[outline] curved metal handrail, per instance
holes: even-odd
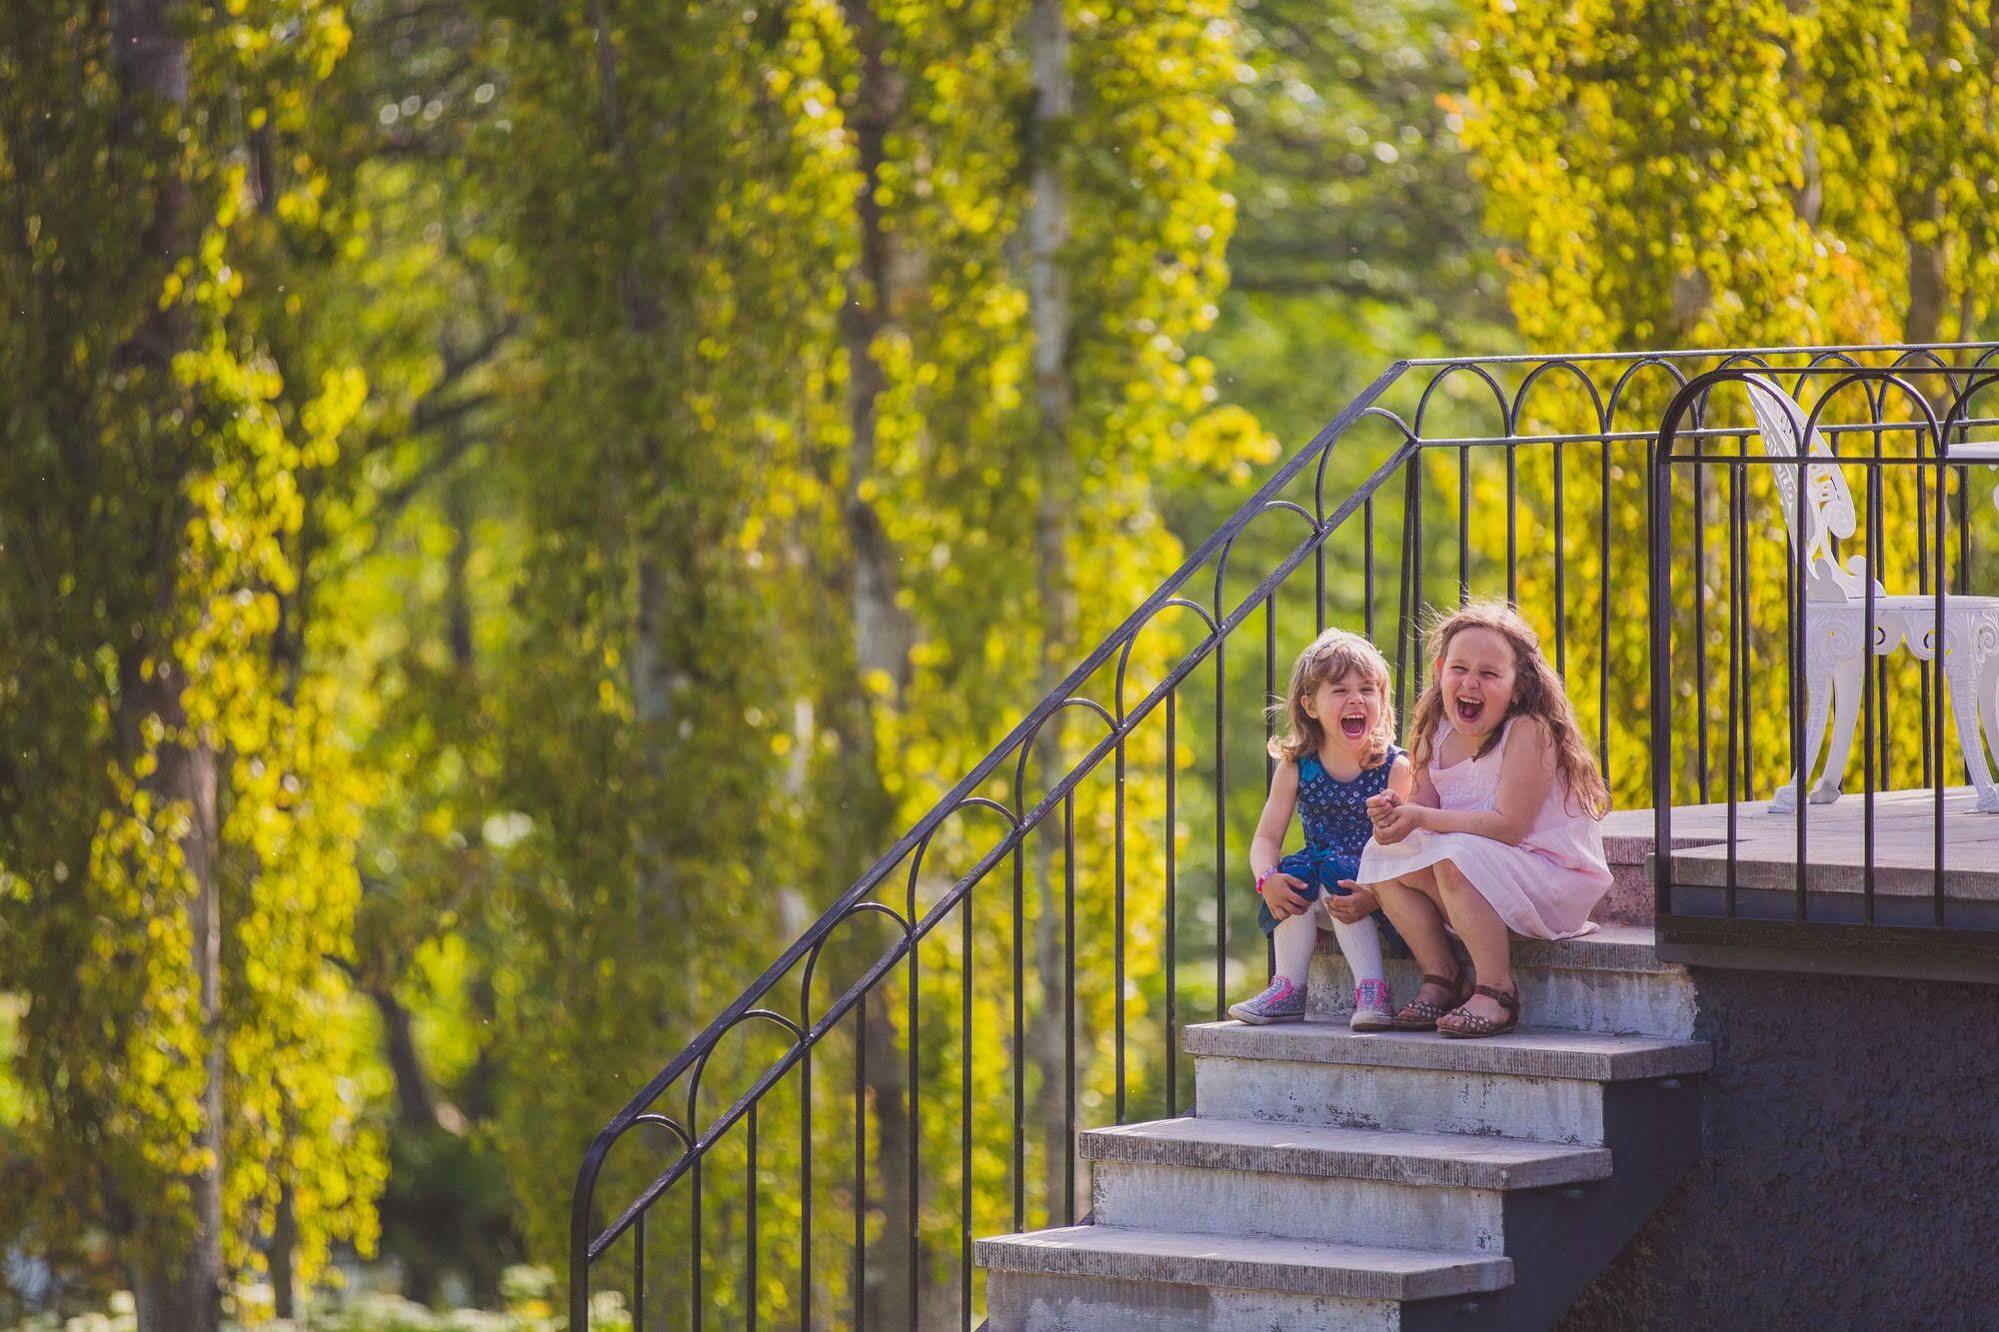
[[[1851,356],[1815,355],[1808,365],[1780,372],[1795,375],[1794,400],[1814,377],[1829,380],[1800,421],[1791,421],[1795,437],[1789,454],[1710,456],[1697,446],[1692,453],[1677,452],[1683,420],[1705,407],[1716,387],[1731,382],[1747,385],[1772,373],[1766,365],[1723,364],[1688,380],[1666,406],[1649,472],[1650,523],[1655,533],[1668,530],[1671,512],[1671,469],[1677,464],[1721,463],[1796,470],[1798,504],[1805,504],[1804,474],[1813,465],[1811,443],[1831,402],[1850,386],[1863,386],[1878,430],[1888,392],[1897,391],[1916,411],[1918,427],[1939,443],[1935,455],[1906,458],[1841,459],[1834,453],[1830,465],[1865,465],[1877,472],[1890,464],[1935,470],[1939,477],[1934,498],[1937,572],[1932,591],[1937,626],[1942,626],[1947,595],[1943,573],[1944,472],[1950,465],[1942,445],[1949,430],[1967,421],[1969,399],[1984,384],[1999,380],[1999,373],[1970,369],[1971,384],[1958,391],[1941,425],[1932,402],[1911,378],[1940,373],[1951,387],[1966,367],[1912,364],[1907,350],[1890,366],[1859,366]],[[1654,554],[1650,576],[1651,653],[1655,664],[1671,660],[1671,562]],[[1656,754],[1670,751],[1674,700],[1669,671],[1653,669],[1650,684],[1651,745]],[[1673,769],[1658,763],[1651,774],[1656,846],[1671,846]],[[1810,775],[1802,761],[1796,766],[1797,795],[1795,881],[1799,912],[1804,909],[1808,804],[1802,790]],[[1943,764],[1935,766],[1934,848],[1936,925],[1943,925]],[[1806,541],[1790,541],[1793,595],[1802,598],[1806,582]],[[1791,741],[1794,754],[1804,752],[1796,676],[1791,685]],[[1656,911],[1664,919],[1672,914],[1671,874],[1658,878]],[[1876,598],[1873,568],[1865,574],[1864,619],[1872,624]],[[1930,717],[1931,741],[1939,755],[1943,748],[1943,712],[1939,706]],[[1797,614],[1791,627],[1794,659],[1805,631],[1803,614]],[[1871,852],[1864,891],[1871,920],[1873,887]],[[1732,822],[1728,844],[1735,845]]]
[[[570,1314],[573,1328],[587,1325],[589,1265],[671,1181],[657,1181],[600,1236],[590,1234],[595,1187],[609,1149],[630,1123],[686,1072],[701,1051],[758,1001],[838,924],[850,907],[869,896],[892,869],[952,811],[990,777],[1010,753],[1103,664],[1226,543],[1324,451],[1403,374],[1406,362],[1396,361],[1325,426],[1308,446],[1279,468],[1217,531],[1199,545],[1142,605],[1065,677],[1029,715],[887,851],[693,1040],[625,1104],[585,1150],[572,1198],[570,1234],[571,1268]],[[855,984],[870,985],[891,967],[913,940],[907,940]],[[759,1081],[756,1095],[793,1063],[789,1056]],[[807,1049],[817,1038],[818,1026],[808,1029]]]
[[[1549,436],[1558,449],[1566,439],[1597,440],[1608,447],[1622,394],[1642,371],[1655,366],[1677,383],[1672,429],[1690,413],[1701,436],[1701,379],[1768,368],[1766,357],[1815,355],[1800,375],[1855,369],[1850,352],[1886,353],[1897,348],[1769,348],[1730,352],[1595,353],[1564,357],[1459,358],[1396,362],[1266,481],[1147,598],[733,1001],[629,1101],[593,1140],[579,1169],[571,1214],[571,1315],[575,1328],[586,1325],[590,1266],[777,1083],[803,1062],[809,1076],[812,1049],[940,925],[1003,860],[1012,857],[1018,880],[1024,838],[1072,798],[1076,787],[1113,753],[1122,765],[1124,741],[1151,712],[1165,704],[1170,729],[1174,691],[1307,559],[1322,554],[1328,538],[1374,498],[1388,480],[1412,465],[1425,445],[1523,444],[1515,434],[1532,388],[1561,369],[1581,381],[1599,418],[1596,434]],[[596,1183],[610,1147],[637,1123],[671,1122],[648,1109],[690,1070],[689,1123],[702,1072],[722,1036],[753,1018],[775,1022],[792,1032],[792,1043],[735,1101],[699,1132],[678,1128],[683,1156],[656,1177],[596,1236],[590,1232]],[[919,917],[915,897],[916,879],[929,844],[947,819],[974,807],[992,808],[1006,819],[1006,831]],[[890,916],[899,932],[892,944],[816,1016],[810,1003],[813,979],[826,942],[847,921],[871,912]],[[1309,531],[1231,611],[1223,612],[1224,577],[1239,537],[1262,515],[1280,507],[1305,517]],[[1490,389],[1506,433],[1487,440],[1425,441],[1421,427],[1433,395],[1454,374],[1471,374]],[[1126,708],[1126,674],[1137,637],[1168,608],[1194,610],[1207,630],[1134,707]],[[1028,809],[1025,783],[1027,763],[1045,725],[1069,707],[1091,710],[1107,731]],[[1387,419],[1403,436],[1387,456],[1330,515],[1324,512],[1323,483],[1332,449],[1352,425],[1369,415]],[[1436,370],[1422,389],[1410,426],[1380,401],[1413,365]],[[756,1005],[802,962],[797,1022]],[[1105,664],[1115,660],[1115,706],[1109,709],[1076,693]],[[906,860],[909,879],[906,915],[870,897]],[[1013,808],[974,793],[1011,758],[1015,763]],[[1210,560],[1216,564],[1213,607],[1204,607],[1181,591]],[[1312,465],[1315,513],[1281,496],[1285,487]],[[1977,348],[1988,357],[1999,351],[1994,344],[1937,344],[1899,349],[1904,356]],[[1622,366],[1607,399],[1585,364]],[[1509,398],[1496,367],[1533,365]],[[1961,392],[1947,418],[1959,428],[1969,428],[1969,391]],[[1688,371],[1717,358],[1730,368],[1689,379]],[[1645,432],[1632,437],[1659,441],[1672,435]],[[1404,592],[1419,600],[1420,584]]]

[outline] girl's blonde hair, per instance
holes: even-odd
[[[1380,697],[1380,721],[1369,738],[1365,762],[1370,768],[1380,763],[1395,739],[1396,727],[1388,662],[1374,645],[1362,635],[1330,628],[1308,645],[1293,665],[1286,702],[1271,709],[1281,728],[1268,745],[1273,757],[1295,761],[1308,754],[1317,754],[1327,740],[1323,726],[1306,713],[1304,705],[1323,683],[1357,673],[1375,683]]]
[[[1507,641],[1513,652],[1517,680],[1506,717],[1489,734],[1476,757],[1482,757],[1498,744],[1506,722],[1517,716],[1536,717],[1547,726],[1553,743],[1557,774],[1569,796],[1591,817],[1600,818],[1610,810],[1610,794],[1593,755],[1584,741],[1562,681],[1540,650],[1539,637],[1514,607],[1501,601],[1472,601],[1437,624],[1432,632],[1433,677],[1415,707],[1411,722],[1414,733],[1412,760],[1419,768],[1429,763],[1445,713],[1441,689],[1441,664],[1455,634],[1474,627],[1491,631]]]

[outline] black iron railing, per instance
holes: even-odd
[[[1544,633],[1622,806],[1709,794],[1709,681],[1703,652],[1688,685],[1703,701],[1689,758],[1659,742],[1687,730],[1648,668],[1662,632],[1709,636],[1706,602],[1650,575],[1672,526],[1677,442],[1709,438],[1699,386],[1735,366],[1808,376],[1836,363],[1987,358],[1985,347],[1790,349],[1404,361],[1394,364],[1276,473],[608,1123],[589,1148],[576,1182],[571,1227],[570,1326],[587,1326],[593,1292],[617,1292],[640,1326],[973,1327],[981,1314],[973,1235],[1078,1221],[1077,1127],[1178,1112],[1190,1102],[1177,1031],[1187,1012],[1220,1018],[1231,988],[1261,981],[1265,956],[1241,859],[1269,771],[1265,706],[1278,687],[1280,664],[1331,619],[1376,636],[1397,666],[1399,709],[1422,684],[1421,620],[1428,607],[1482,594],[1511,598]],[[1785,754],[1728,747],[1725,782],[1764,780]],[[1690,560],[1704,590],[1715,568],[1707,521],[1692,524]]]
[[[1999,569],[1992,520],[1999,348],[1983,345],[1866,356],[1845,354],[1782,370],[1741,357],[1690,380],[1667,407],[1651,473],[1652,622],[1654,752],[1701,755],[1697,771],[1661,763],[1652,774],[1657,846],[1683,844],[1657,878],[1656,919],[1666,941],[1744,948],[1877,948],[1888,939],[1933,953],[1999,955],[1999,791],[1985,749],[1999,733]],[[1710,798],[1708,755],[1715,730],[1721,734],[1720,812],[1674,808]],[[1758,754],[1769,748],[1793,765],[1789,778],[1760,785]],[[1702,684],[1688,696],[1674,686],[1696,672]],[[1857,765],[1861,791],[1842,790]],[[1688,535],[1696,542],[1691,560],[1679,558]],[[1857,761],[1846,751],[1858,731]]]

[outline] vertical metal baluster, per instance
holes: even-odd
[[[1025,1084],[1024,961],[1024,835],[1013,851],[1012,936],[1011,942],[1012,980],[1013,1142],[1012,1163],[1013,1203],[1013,1231],[1025,1230]],[[1017,817],[1025,811],[1016,809]]]
[[[1926,787],[1933,784],[1932,768],[1941,769],[1941,756],[1933,751],[1931,726],[1933,666],[1941,663],[1933,660],[1919,663],[1920,695],[1923,723],[1921,727],[1922,782]],[[1930,512],[1926,471],[1919,463],[1915,468],[1918,521],[1922,525]],[[1917,561],[1918,595],[1928,596],[1932,593],[1929,586],[1931,561],[1929,553],[1919,550]],[[1927,432],[1919,428],[1916,432],[1916,455],[1919,460],[1926,457]]]
[[[1693,565],[1695,665],[1696,681],[1694,714],[1695,718],[1698,803],[1705,805],[1710,799],[1708,740],[1708,711],[1706,611],[1707,586],[1705,574],[1706,554],[1705,548],[1706,496],[1705,474],[1702,463],[1696,462],[1692,465],[1693,487]],[[1703,440],[1695,452],[1701,452],[1706,446]]]
[[[1177,1056],[1178,1007],[1177,1002],[1177,909],[1175,868],[1177,831],[1176,687],[1165,698],[1165,958],[1165,1069],[1167,1118],[1178,1117]]]
[[[1741,667],[1745,697],[1741,715],[1742,792],[1745,800],[1757,799],[1754,754],[1754,720],[1756,711],[1746,696],[1750,686],[1750,673],[1753,662],[1753,628],[1755,621],[1751,596],[1748,519],[1748,488],[1755,473],[1747,468],[1749,437],[1745,434],[1738,439],[1739,452],[1744,459],[1735,498],[1736,506],[1733,534],[1736,545],[1735,559],[1739,582],[1738,597],[1741,607],[1740,641]]]
[[[1654,550],[1655,524],[1658,519],[1655,508],[1662,514],[1669,516],[1671,511],[1670,494],[1661,505],[1654,505],[1654,492],[1662,479],[1655,475],[1654,463],[1659,445],[1657,437],[1645,441],[1644,472],[1644,495],[1645,549],[1648,553]],[[1607,763],[1602,774],[1606,785],[1614,790],[1615,775]],[[1670,761],[1665,754],[1647,755],[1648,760],[1654,764]],[[1693,452],[1697,454],[1704,442],[1697,436],[1694,441]],[[1657,534],[1670,540],[1670,529],[1664,529]],[[1697,429],[1700,418],[1696,416],[1693,423]],[[1665,488],[1670,490],[1670,480],[1668,476]],[[1652,663],[1655,669],[1663,663]]]
[[[1966,596],[1969,591],[1968,581],[1970,562],[1970,529],[1968,520],[1967,499],[1968,482],[1967,469],[1961,464],[1950,469],[1955,479],[1954,508],[1958,531],[1959,549],[1959,559],[1956,569],[1956,588],[1953,595]]]
[[[1879,747],[1878,765],[1884,783],[1892,789],[1895,780],[1892,767],[1893,749],[1890,724],[1889,660],[1887,656],[1870,652],[1872,659],[1869,670],[1874,679],[1874,696],[1878,713],[1876,736]],[[1882,560],[1881,567],[1869,566],[1868,577],[1885,579],[1887,553],[1884,518],[1885,497],[1893,472],[1883,468],[1873,482],[1883,490],[1883,501],[1870,507],[1869,520],[1874,526],[1868,537],[1869,544]],[[1882,431],[1877,430],[1877,453],[1882,445]],[[1878,403],[1875,409],[1878,424],[1881,412]]]
[[[702,1157],[697,1157],[691,1169],[692,1182],[690,1200],[691,1208],[690,1285],[690,1304],[691,1326],[698,1332],[704,1321],[702,1256],[703,1241],[702,1224]],[[690,1132],[694,1128],[690,1121]]]
[[[1259,709],[1264,721],[1265,741],[1263,748],[1266,774],[1264,786],[1267,791],[1274,775],[1276,762],[1269,743],[1274,734],[1275,721],[1270,710],[1270,703],[1275,694],[1275,592],[1266,597],[1264,607],[1265,651],[1264,690]],[[1267,969],[1274,974],[1275,968],[1274,937],[1266,937],[1265,946]]]
[[[1745,638],[1743,623],[1751,612],[1742,585],[1744,576],[1740,529],[1746,509],[1742,494],[1749,481],[1746,466],[1748,443],[1746,435],[1736,439],[1736,457],[1729,469],[1729,490],[1724,508],[1727,518],[1725,533],[1729,563],[1728,588],[1730,603],[1729,649],[1732,690],[1729,743],[1730,747],[1729,800],[1731,808],[1738,800],[1753,799],[1753,787],[1746,758],[1751,660],[1744,648]]]
[[[1114,760],[1114,852],[1113,935],[1114,965],[1113,988],[1114,1119],[1117,1124],[1125,1123],[1127,1098],[1126,1079],[1126,930],[1125,907],[1126,805],[1126,750],[1124,738],[1121,734],[1116,744]]]
[[[1512,437],[1518,430],[1509,430],[1509,437],[1505,446],[1506,496],[1507,507],[1506,526],[1507,601],[1511,604],[1518,605],[1517,514],[1517,446]]]
[[[1410,682],[1412,657],[1419,656],[1412,651],[1411,624],[1414,611],[1413,564],[1417,544],[1416,529],[1412,520],[1416,491],[1416,462],[1420,454],[1412,453],[1404,464],[1406,470],[1401,542],[1397,612],[1396,681],[1396,705],[1398,717],[1407,717],[1407,694]]]
[[[1315,579],[1315,633],[1323,633],[1327,626],[1326,587],[1326,556],[1324,543],[1322,539],[1314,549]]]
[[[855,1201],[854,1224],[853,1327],[866,1328],[866,1268],[868,1195],[866,1180],[867,1139],[866,1135],[867,995],[863,994],[855,1009],[855,1070],[854,1093],[855,1137],[853,1194]]]
[[[1375,637],[1375,556],[1374,501],[1371,493],[1363,503],[1363,614],[1364,632],[1371,642]],[[1321,627],[1323,630],[1323,591],[1321,597]],[[1321,551],[1323,559],[1323,543]]]
[[[1957,595],[1967,595],[1969,591],[1969,577],[1974,556],[1972,544],[1972,529],[1969,523],[1970,476],[1966,467],[1959,465],[1953,469],[1957,480],[1956,506],[1959,531],[1959,553]],[[1973,746],[1982,743],[1975,723],[1980,711],[1973,707],[1974,731],[1970,738]],[[1984,761],[1982,753],[1963,755],[1967,764]],[[1968,422],[1960,434],[1966,443],[1971,442]],[[1970,416],[1967,404],[1966,419]],[[1939,882],[1939,897],[1942,890]]]
[[[1648,452],[1646,496],[1648,585],[1648,643],[1650,651],[1648,729],[1651,750],[1661,752],[1671,750],[1673,690],[1669,682],[1672,642],[1672,564],[1654,542],[1662,536],[1670,540],[1671,477],[1664,477],[1664,484],[1654,484],[1653,469],[1671,467],[1670,441],[1663,440],[1667,422],[1661,421],[1662,445]],[[1654,918],[1673,916],[1672,775],[1670,762],[1654,762],[1647,775],[1653,803],[1654,844],[1660,870],[1654,874]]]
[[[1469,511],[1470,494],[1469,449],[1460,445],[1456,450],[1458,465],[1458,600],[1460,607],[1469,601]]]
[[[1609,751],[1611,724],[1610,699],[1610,626],[1612,615],[1611,590],[1611,531],[1612,525],[1611,490],[1612,468],[1610,440],[1605,437],[1600,453],[1599,573],[1598,680],[1598,761],[1607,783],[1609,778]]]
[[[1066,1224],[1073,1225],[1077,1222],[1075,1178],[1075,1130],[1077,1007],[1076,1002],[1076,942],[1074,819],[1073,789],[1064,799],[1065,1019],[1064,1133]]]
[[[1564,445],[1557,441],[1552,447],[1552,483],[1554,546],[1554,581],[1553,585],[1556,672],[1566,681],[1566,596],[1565,465]]]
[[[908,1127],[905,1157],[908,1261],[906,1274],[907,1324],[910,1332],[917,1332],[921,1266],[919,1197],[920,1087],[920,1025],[919,990],[920,976],[919,941],[914,936],[913,927],[920,916],[912,910],[910,921],[912,928],[907,956],[909,975],[907,1006],[906,1106]]]
[[[1874,718],[1875,673],[1873,667],[1877,609],[1875,586],[1879,578],[1879,550],[1873,541],[1880,524],[1880,485],[1883,478],[1883,434],[1878,428],[1873,432],[1872,465],[1868,472],[1864,554],[1865,583],[1862,649],[1863,656],[1861,709],[1863,728],[1863,924],[1875,924],[1875,788],[1876,784]]]
[[[746,1167],[747,1207],[746,1226],[747,1238],[744,1306],[748,1317],[748,1332],[756,1332],[758,1314],[757,1283],[757,1266],[759,1235],[757,1203],[757,1125],[758,1103],[753,1101],[746,1112]]]
[[[1218,634],[1215,651],[1215,745],[1215,879],[1216,941],[1215,964],[1215,1021],[1223,1019],[1226,1002],[1226,973],[1228,938],[1226,889],[1228,839],[1226,796],[1226,748],[1225,665],[1226,637]],[[1220,621],[1219,603],[1216,618]]]
[[[1728,554],[1728,680],[1725,793],[1726,805],[1726,846],[1725,917],[1735,916],[1738,886],[1738,808],[1738,725],[1746,674],[1738,643],[1742,610],[1736,591],[1741,573],[1734,533],[1737,500],[1742,481],[1740,461],[1727,471],[1728,491],[1724,510],[1728,517],[1725,531]],[[1738,441],[1738,453],[1746,455],[1747,438]]]
[[[1805,759],[1804,717],[1800,686],[1810,625],[1808,619],[1806,547],[1810,525],[1806,510],[1809,500],[1808,482],[1809,432],[1795,441],[1794,460],[1788,464],[1796,469],[1791,544],[1791,585],[1787,605],[1790,634],[1790,732],[1796,787],[1794,894],[1794,918],[1801,922],[1808,918],[1807,877],[1808,816],[1810,776]]]
[[[633,1279],[634,1299],[632,1312],[633,1332],[644,1332],[646,1324],[646,1302],[644,1281],[647,1213],[641,1210],[634,1224],[635,1245],[634,1250],[634,1275]]]
[[[1422,620],[1424,601],[1424,567],[1425,557],[1422,512],[1423,499],[1422,454],[1420,449],[1411,456],[1412,479],[1411,487],[1409,560],[1411,594],[1409,612],[1409,624],[1411,651],[1417,673],[1421,676],[1427,665],[1422,656]]]
[[[1947,759],[1943,711],[1943,674],[1947,644],[1945,630],[1948,574],[1947,555],[1947,469],[1943,441],[1937,441],[1936,492],[1933,533],[1936,564],[1934,602],[1934,648],[1932,662],[1937,672],[1937,686],[1931,729],[1935,760],[1933,776],[1934,806],[1933,926],[1941,929],[1945,923],[1944,892],[1945,837],[1944,810]]]
[[[1265,653],[1264,692],[1260,704],[1266,739],[1265,747],[1266,789],[1274,774],[1277,759],[1269,753],[1269,742],[1274,736],[1275,720],[1269,706],[1276,695],[1276,673],[1275,592],[1265,598],[1264,608],[1265,632],[1264,641]]]
[[[972,1000],[973,914],[973,894],[968,891],[961,902],[961,1094],[960,1303],[963,1332],[972,1330],[972,1291],[974,1276],[972,1261],[972,1201],[974,1185],[972,1169],[972,1124],[973,1120],[972,1047],[973,1008]]]
[[[810,1332],[812,1322],[813,1226],[813,1152],[812,1120],[813,1086],[812,1081],[813,1045],[807,1044],[801,1056],[801,1077],[800,1178],[801,1186],[799,1303],[801,1332]],[[812,1027],[810,1013],[801,1010],[802,1028],[809,1033]]]
[[[1973,529],[1969,524],[1967,507],[1971,501],[1972,478],[1967,468],[1961,465],[1956,470],[1959,492],[1960,550],[1960,574],[1959,595],[1969,594],[1969,577],[1974,558]],[[1970,429],[1971,414],[1968,400],[1963,411],[1964,423],[1960,432],[1961,442],[1968,444],[1972,443]],[[1954,399],[1961,391],[1955,377],[1946,377],[1946,383]],[[1970,387],[1968,378],[1964,387]]]

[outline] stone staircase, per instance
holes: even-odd
[[[1658,962],[1649,928],[1613,925],[1579,941],[1514,941],[1514,963],[1529,1026],[1507,1037],[1461,1042],[1426,1033],[1351,1034],[1345,1024],[1353,987],[1343,960],[1323,951],[1313,963],[1311,1017],[1303,1024],[1255,1027],[1228,1022],[1189,1026],[1183,1043],[1196,1062],[1195,1116],[1083,1132],[1079,1153],[1093,1164],[1092,1224],[979,1240],[991,1332],[1289,1332],[1307,1329],[1550,1327],[1691,1167],[1698,1153],[1700,1077],[1710,1066],[1709,1046],[1693,1040],[1694,988],[1682,969]],[[1416,969],[1391,964],[1395,993],[1414,994]]]

